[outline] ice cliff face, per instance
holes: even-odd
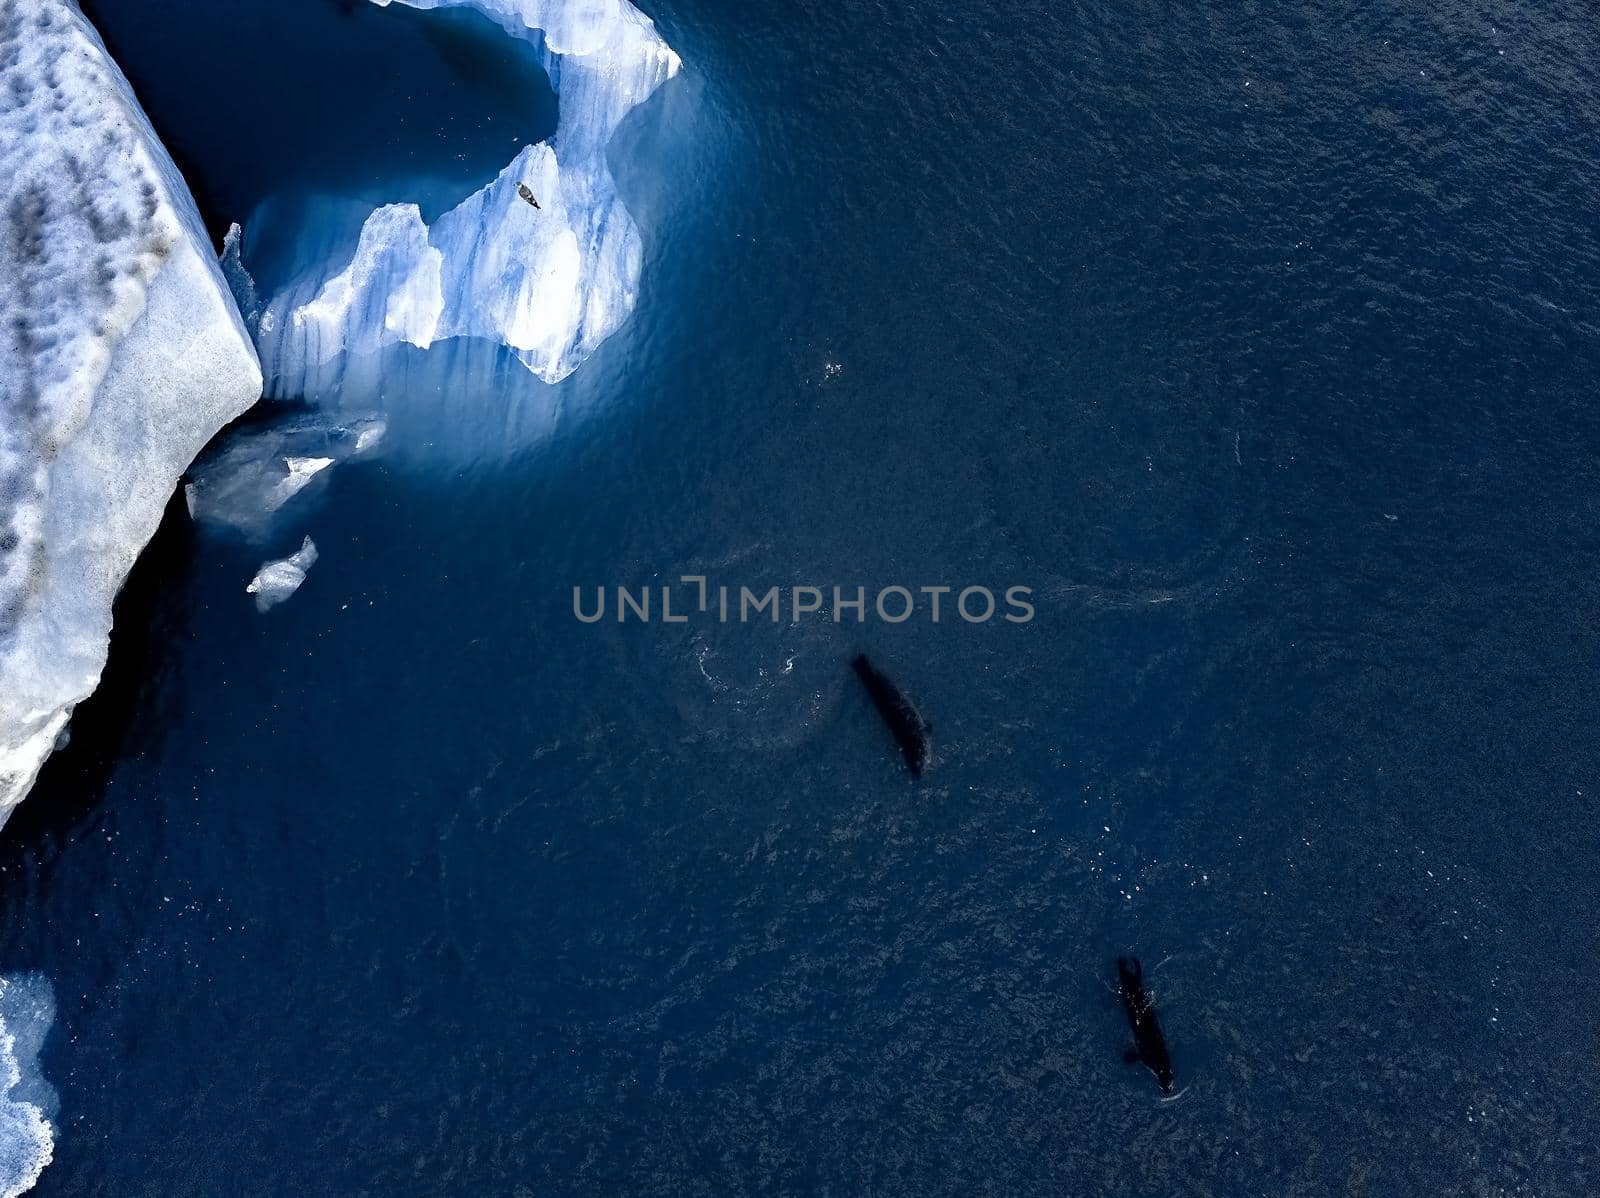
[[[466,7],[478,10],[539,49],[560,103],[560,128],[549,145],[529,146],[488,186],[428,226],[414,205],[389,205],[371,214],[352,258],[310,272],[266,303],[257,339],[271,395],[323,396],[337,391],[350,360],[403,342],[423,349],[450,338],[475,338],[508,345],[527,368],[549,383],[563,379],[624,321],[636,303],[642,258],[639,230],[621,202],[606,160],[606,148],[622,119],[679,70],[680,61],[648,19],[624,0],[397,0],[416,8]],[[537,208],[521,195],[519,185],[537,200]]]
[[[78,703],[94,690],[105,662],[113,601],[138,553],[153,534],[178,478],[209,437],[258,399],[262,385],[258,363],[188,190],[98,37],[71,0],[0,0],[0,694],[0,824],[26,792]]]

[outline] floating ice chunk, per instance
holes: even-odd
[[[288,558],[266,563],[248,585],[245,591],[256,596],[257,611],[263,613],[291,598],[303,583],[309,570],[318,559],[318,552],[312,539],[307,535],[300,550]]]
[[[549,146],[526,146],[496,180],[427,227],[414,204],[389,205],[374,211],[363,226],[353,258],[315,265],[272,297],[263,310],[257,336],[272,395],[322,397],[340,391],[352,357],[369,356],[401,342],[423,348],[452,337],[481,339],[509,346],[527,369],[550,384],[565,378],[626,320],[636,303],[643,256],[639,230],[620,199],[605,154],[622,118],[680,70],[681,62],[646,17],[624,0],[399,0],[415,8],[465,7],[478,10],[539,49],[559,98],[561,123]],[[539,198],[537,210],[521,197],[523,187]]]
[[[95,690],[104,664],[115,596],[140,550],[153,535],[178,476],[212,435],[256,400],[262,384],[257,360],[190,195],[104,46],[71,0],[0,4],[0,368],[0,823],[28,790],[76,704]]]
[[[334,459],[327,457],[289,457],[284,459],[284,464],[288,471],[287,477],[278,483],[268,500],[268,510],[275,511],[305,488],[317,474],[334,464]]]
[[[377,447],[381,442],[387,430],[385,422],[381,420],[373,420],[365,422],[358,430],[354,452],[358,454],[363,454]]]
[[[48,980],[38,973],[0,977],[0,1198],[15,1198],[31,1189],[53,1157],[54,1133],[51,1121],[58,1115],[59,1099],[40,1071],[38,1057],[46,1035],[55,1020],[54,994]]]

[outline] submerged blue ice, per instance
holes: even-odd
[[[560,102],[560,126],[549,144],[528,146],[489,185],[428,225],[416,204],[384,205],[367,218],[352,256],[317,263],[264,302],[256,335],[270,395],[352,399],[345,383],[364,374],[358,364],[400,344],[425,349],[461,337],[507,346],[524,366],[547,383],[560,382],[626,320],[637,300],[643,254],[639,229],[620,198],[605,155],[621,120],[679,70],[680,61],[646,17],[625,0],[397,0],[419,9],[458,7],[475,9],[538,48]],[[538,208],[523,199],[520,186],[537,198]]]

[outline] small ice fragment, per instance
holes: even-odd
[[[328,457],[286,457],[283,462],[288,471],[288,475],[276,485],[268,502],[268,511],[275,511],[305,488],[314,476],[333,464],[335,459]]]
[[[359,455],[376,446],[381,442],[387,432],[387,424],[382,420],[376,419],[359,426],[355,444],[354,453]]]
[[[318,552],[312,539],[307,535],[300,550],[290,557],[266,563],[246,588],[247,593],[255,595],[257,610],[263,613],[292,597],[305,580],[307,573],[318,558]]]

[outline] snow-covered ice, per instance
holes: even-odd
[[[246,588],[247,593],[255,595],[257,610],[263,613],[291,598],[305,581],[307,573],[317,560],[318,552],[313,540],[308,536],[304,539],[301,549],[290,557],[265,563]]]
[[[613,135],[626,115],[678,72],[681,62],[644,15],[624,0],[396,0],[419,9],[474,8],[539,49],[560,104],[559,129],[548,145],[526,146],[495,180],[429,226],[412,203],[382,206],[367,219],[352,257],[311,269],[264,304],[257,334],[270,395],[324,396],[337,391],[353,358],[372,355],[391,345],[407,344],[424,349],[449,338],[474,338],[508,346],[531,372],[551,384],[566,377],[627,319],[637,300],[643,254],[639,230],[620,198],[605,156]],[[519,183],[539,200],[537,209],[520,197]]]
[[[27,791],[77,703],[93,692],[104,666],[114,597],[159,521],[179,475],[213,434],[259,398],[260,368],[192,198],[104,45],[71,0],[0,3],[0,540],[0,823]]]

